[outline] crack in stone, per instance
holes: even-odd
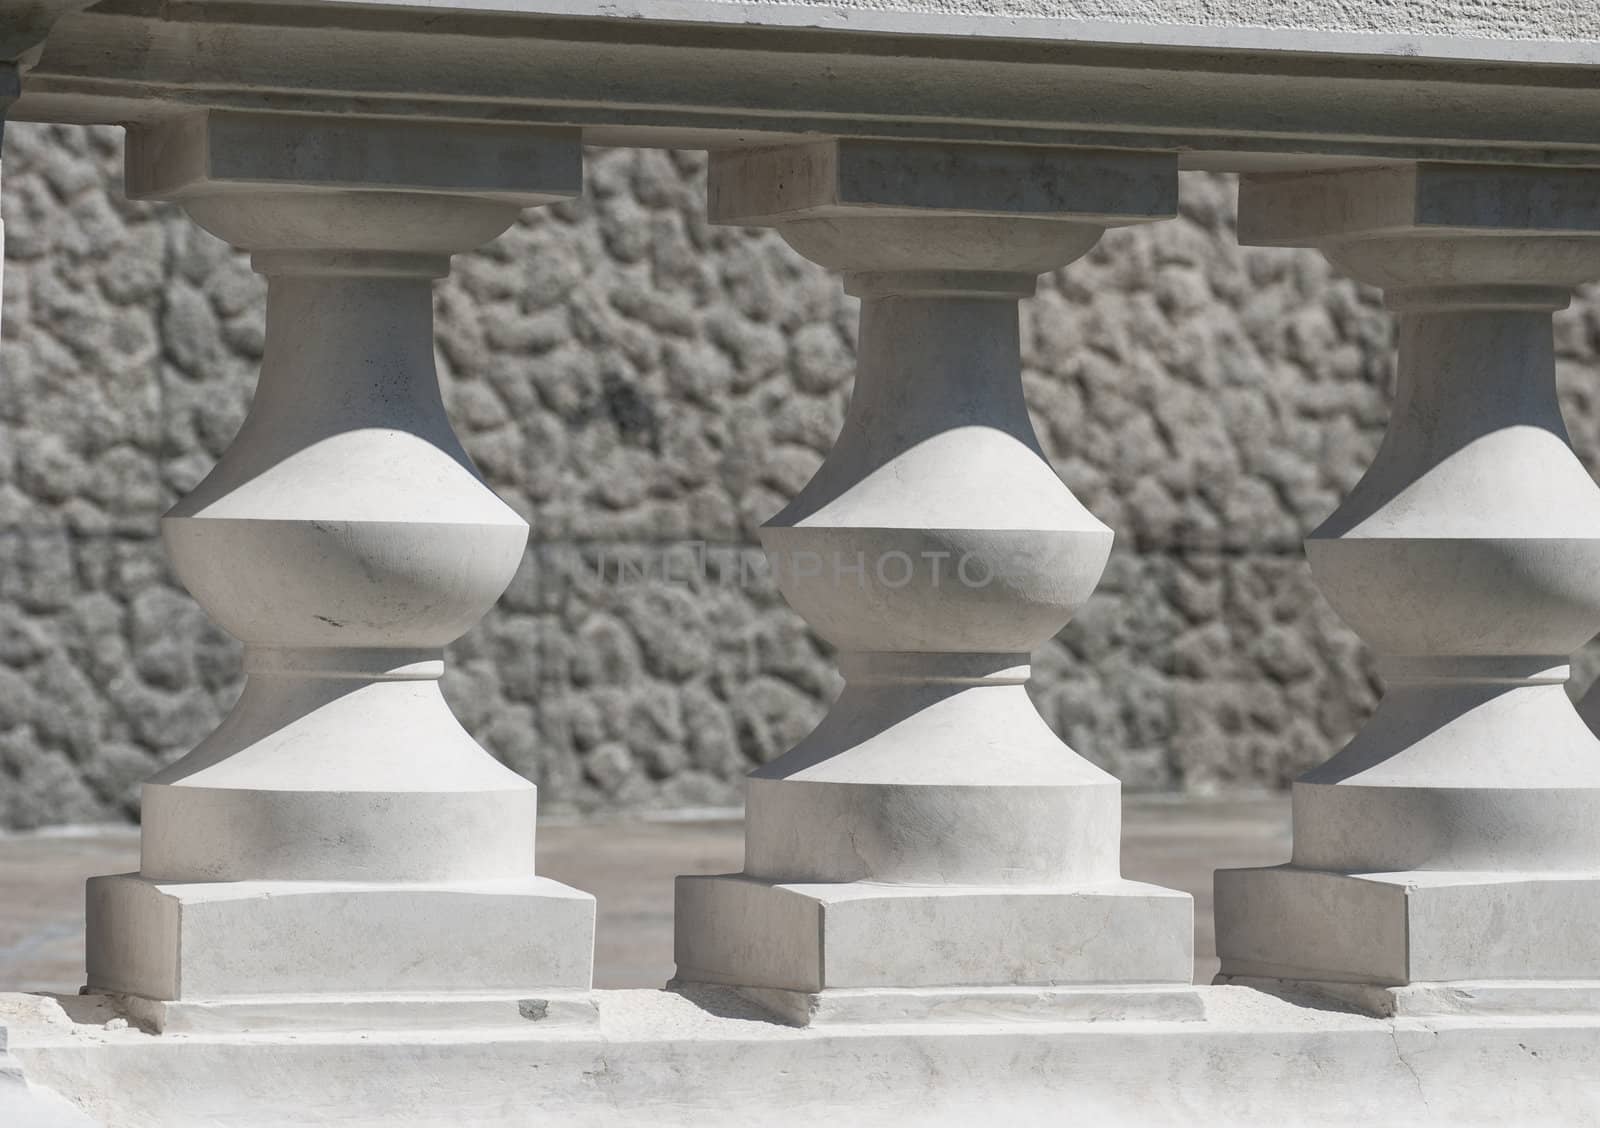
[[[1425,1088],[1417,1071],[1408,1059],[1400,1044],[1398,1027],[1390,1021],[1387,1025],[1398,1063],[1409,1073],[1416,1087],[1418,1095],[1425,1110],[1431,1111]]]

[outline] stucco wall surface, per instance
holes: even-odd
[[[486,477],[534,527],[526,566],[494,612],[453,649],[445,692],[484,745],[541,786],[545,807],[724,805],[738,801],[740,776],[805,733],[839,686],[829,655],[761,575],[753,530],[808,478],[838,429],[849,392],[856,302],[771,233],[714,228],[703,221],[703,154],[594,151],[584,201],[534,212],[437,287],[438,359],[452,418]],[[1047,279],[1023,312],[1027,391],[1041,438],[1069,486],[1117,532],[1117,548],[1097,596],[1038,658],[1033,693],[1044,715],[1074,747],[1142,790],[1278,786],[1334,750],[1376,700],[1370,658],[1315,592],[1298,546],[1367,465],[1386,419],[1392,327],[1371,293],[1337,276],[1313,253],[1238,248],[1228,179],[1188,174],[1179,220],[1111,233],[1087,259]],[[262,346],[262,284],[239,255],[170,210],[120,198],[120,130],[12,125],[5,134],[5,324],[0,370],[0,826],[131,818],[139,780],[217,724],[239,689],[239,651],[175,585],[156,535],[158,515],[205,474],[243,419]],[[1565,405],[1580,454],[1600,453],[1600,294],[1590,294],[1557,324]]]
[[[740,25],[747,27],[810,27],[929,36],[1043,40],[1087,44],[1245,50],[1279,53],[1290,59],[1308,52],[1353,58],[1386,56],[1430,60],[1594,65],[1600,58],[1592,0],[410,0],[411,6],[452,10]],[[387,0],[347,0],[357,4],[382,4]]]
[[[829,6],[958,14],[1010,15],[1069,20],[1105,21],[1114,23],[1456,36],[1479,38],[1593,40],[1595,32],[1589,0],[844,0],[842,5],[830,0]],[[805,4],[807,0],[752,0],[756,8],[768,3]]]

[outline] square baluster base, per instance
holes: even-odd
[[[862,1022],[1036,1018],[1063,1020],[1124,1017],[1201,1018],[1201,1003],[1191,987],[1193,904],[1188,894],[1130,881],[1061,888],[774,883],[737,875],[679,877],[677,886],[675,986],[688,993],[707,985],[728,987],[787,1023]]]
[[[1287,995],[1312,995],[1377,1015],[1476,1013],[1596,1013],[1600,999],[1600,875],[1533,873],[1470,873],[1446,871],[1346,874],[1285,867],[1219,870],[1215,877],[1217,948],[1222,968],[1217,982],[1244,983]]]
[[[211,883],[164,883],[128,874],[91,878],[87,886],[88,989],[122,997],[127,1017],[155,1030],[409,1028],[583,1020],[594,1014],[586,995],[591,985],[595,903],[592,896],[543,878],[449,884],[262,881]]]

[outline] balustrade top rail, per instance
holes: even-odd
[[[1367,161],[1424,160],[1600,165],[1600,42],[1586,0],[1536,0],[1490,5],[1360,2],[1283,4],[1081,0],[879,4],[734,3],[717,0],[487,0],[465,3],[102,0],[93,6],[50,4],[62,14],[9,117],[24,120],[145,124],[204,106],[576,127],[588,143],[713,148],[787,142],[811,134],[1178,151],[1184,167],[1253,171]]]

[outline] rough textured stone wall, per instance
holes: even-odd
[[[584,201],[538,212],[458,268],[437,291],[439,362],[453,419],[484,474],[534,527],[528,563],[494,613],[454,649],[445,690],[463,720],[491,750],[540,784],[546,807],[736,803],[739,776],[805,733],[838,687],[827,652],[752,567],[736,582],[756,527],[808,478],[839,427],[849,390],[856,303],[770,233],[715,229],[703,221],[701,153],[595,152]],[[1187,176],[1179,220],[1110,234],[1088,259],[1048,279],[1023,313],[1027,389],[1042,440],[1070,487],[1117,531],[1117,549],[1098,595],[1038,658],[1034,695],[1045,715],[1074,746],[1139,789],[1279,786],[1346,738],[1375,700],[1371,662],[1312,587],[1298,543],[1361,474],[1386,418],[1391,326],[1374,299],[1311,254],[1238,248],[1228,179]],[[5,132],[5,314],[0,411],[0,826],[132,817],[140,779],[213,728],[238,692],[238,650],[174,584],[157,540],[157,516],[204,475],[243,419],[262,346],[262,285],[239,256],[168,208],[129,204],[120,197],[120,131],[14,126]],[[1559,340],[1569,419],[1585,457],[1599,450],[1600,304],[1590,300],[1562,317]]]

